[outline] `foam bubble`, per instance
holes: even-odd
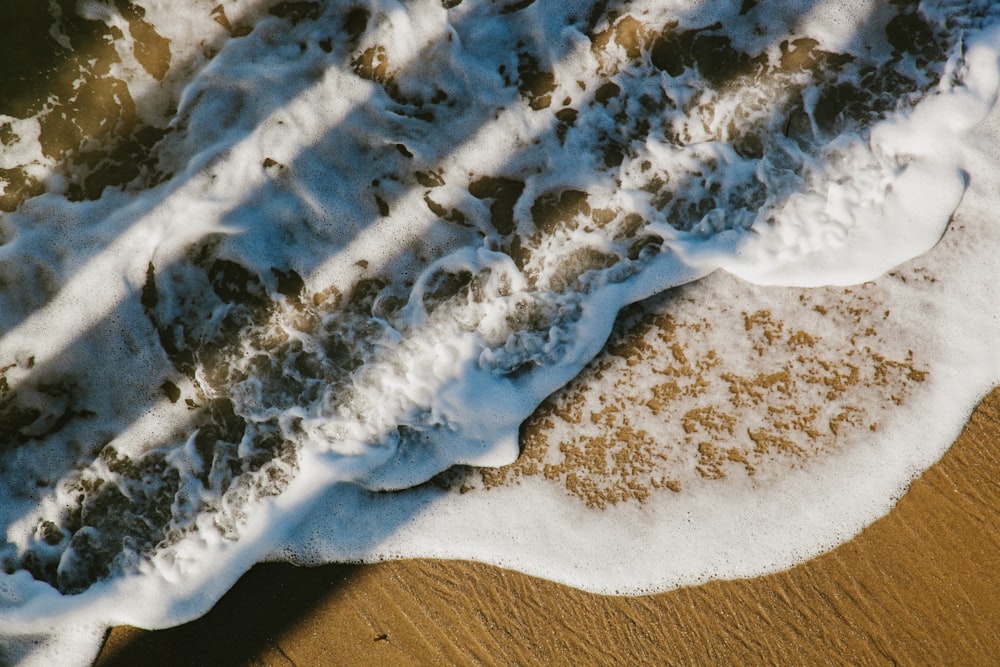
[[[998,377],[988,296],[994,235],[983,212],[995,184],[995,112],[998,40],[990,11],[816,3],[808,13],[770,5],[637,3],[607,14],[598,3],[373,2],[150,6],[132,13],[94,2],[82,8],[108,35],[117,61],[105,71],[122,122],[53,157],[45,153],[50,110],[17,121],[5,162],[51,190],[20,189],[0,246],[0,406],[4,427],[0,612],[8,654],[21,661],[69,663],[111,623],[163,628],[203,614],[255,561],[278,557],[304,562],[427,556],[481,559],[600,592],[635,593],[783,568],[846,540],[883,512],[954,437],[969,406]],[[143,137],[156,139],[136,172],[112,169]],[[656,294],[618,321],[620,309]]]

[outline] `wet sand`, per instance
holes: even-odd
[[[209,614],[194,623],[154,633],[123,626],[112,630],[96,665],[173,665],[640,664],[839,664],[990,665],[1000,653],[1000,579],[994,569],[1000,558],[1000,393],[999,389],[984,400],[957,444],[916,482],[894,510],[847,544],[791,570],[750,580],[716,582],[653,596],[619,598],[593,595],[546,581],[476,563],[415,560],[368,566],[341,565],[307,569],[277,564],[256,566]],[[74,45],[78,52],[38,61],[55,73],[64,59],[68,74],[39,80],[38,72],[5,71],[4,81],[35,80],[37,89],[6,91],[6,98],[24,106],[25,115],[54,95],[53,111],[92,105],[117,122],[98,127],[61,123],[53,112],[43,153],[55,160],[99,165],[69,172],[70,194],[94,198],[108,185],[119,185],[139,176],[153,184],[160,176],[140,159],[161,134],[138,123],[130,96],[117,107],[108,102],[122,89],[100,69],[108,59],[106,40],[94,40],[93,53]],[[6,174],[0,209],[11,210],[41,186],[19,171]],[[143,67],[159,80],[170,62],[170,52],[156,54],[140,19],[136,19],[136,43],[147,45]],[[91,156],[76,150],[84,138],[105,140],[108,146]],[[41,12],[40,4],[18,1],[18,12]],[[37,50],[57,52],[45,39],[34,39]],[[84,69],[86,86],[74,86],[79,67]],[[9,69],[33,59],[9,59]],[[39,35],[48,35],[48,22],[41,21]],[[21,16],[17,25],[32,41]]]
[[[756,579],[717,582],[646,597],[600,597],[517,573],[474,563],[416,560],[365,566],[332,566],[306,569],[282,565],[256,566],[205,618],[177,628],[151,633],[124,626],[112,630],[96,665],[118,665],[543,664],[824,664],[991,665],[1000,653],[1000,512],[1000,392],[998,388],[983,400],[955,445],[913,485],[890,514],[874,523],[852,541],[793,569]]]

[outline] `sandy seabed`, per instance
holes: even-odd
[[[1000,461],[994,444],[1000,440],[1000,388],[981,401],[960,438],[942,459],[917,480],[891,513],[868,527],[858,537],[826,554],[784,572],[749,580],[719,581],[657,595],[634,597],[599,596],[491,566],[462,562],[415,560],[364,566],[295,567],[283,565],[256,566],[205,618],[177,628],[150,633],[124,626],[113,629],[95,665],[119,665],[548,664],[818,664],[990,665],[1000,653],[1000,512]]]

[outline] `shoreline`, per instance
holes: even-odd
[[[207,616],[178,628],[149,632],[125,626],[112,629],[95,665],[327,665],[333,659],[349,664],[483,663],[495,664],[571,662],[688,664],[729,663],[984,664],[1000,653],[1000,578],[994,573],[1000,550],[1000,460],[994,444],[1000,440],[1000,391],[997,387],[977,407],[961,435],[944,456],[915,481],[894,509],[846,544],[791,569],[752,579],[713,582],[649,596],[627,597],[599,596],[496,567],[468,562],[410,560],[368,565],[335,565],[307,569],[273,563],[254,567]]]
[[[879,74],[895,72],[909,83],[882,81],[869,90],[862,73],[848,67],[854,49],[834,47],[833,23],[811,12],[798,17],[784,38],[778,22],[765,31],[772,8],[762,6],[754,19],[760,33],[748,42],[770,43],[770,52],[734,41],[730,24],[695,50],[697,16],[715,16],[715,7],[663,16],[656,4],[617,8],[595,3],[579,44],[596,58],[594,67],[580,68],[587,85],[566,74],[575,67],[555,42],[516,45],[498,38],[496,53],[510,67],[503,86],[471,89],[464,83],[478,65],[471,49],[463,53],[433,46],[443,44],[426,25],[409,30],[370,14],[362,4],[319,10],[315,17],[305,7],[313,4],[250,1],[242,10],[196,5],[180,10],[137,1],[121,3],[108,16],[19,2],[13,43],[22,56],[5,69],[9,79],[7,121],[0,117],[0,135],[11,168],[0,170],[0,208],[12,214],[0,225],[0,244],[11,252],[0,262],[0,277],[14,287],[22,282],[33,288],[23,293],[9,289],[5,303],[7,365],[0,370],[0,424],[8,430],[11,497],[20,502],[16,488],[57,500],[50,505],[39,505],[39,523],[32,527],[14,511],[11,564],[62,587],[63,591],[86,587],[101,575],[80,566],[80,554],[108,555],[92,547],[86,528],[112,537],[112,553],[133,543],[118,540],[118,532],[156,544],[173,519],[173,490],[155,449],[173,438],[149,427],[154,421],[144,409],[162,405],[180,425],[178,432],[206,435],[188,460],[196,468],[241,469],[265,479],[257,461],[277,464],[269,472],[281,472],[285,460],[260,439],[265,457],[244,456],[238,449],[244,434],[229,420],[229,410],[216,410],[195,370],[188,372],[188,352],[240,366],[244,338],[218,339],[219,354],[199,335],[179,334],[191,350],[170,352],[176,329],[207,320],[217,308],[239,309],[253,301],[249,290],[218,289],[231,261],[259,257],[253,242],[233,242],[230,254],[190,265],[199,278],[188,286],[181,249],[208,253],[212,243],[168,232],[149,247],[141,216],[127,223],[116,202],[149,202],[150,211],[200,211],[177,219],[205,222],[204,239],[215,238],[212,219],[238,227],[245,217],[248,237],[269,239],[276,220],[302,203],[302,222],[320,227],[344,208],[369,237],[361,219],[396,224],[409,217],[390,214],[411,204],[428,219],[428,239],[475,223],[504,240],[501,246],[522,270],[533,242],[521,232],[530,224],[540,239],[590,225],[621,230],[620,259],[641,257],[650,239],[632,238],[639,231],[613,196],[588,187],[575,190],[599,174],[633,174],[637,196],[665,216],[678,214],[678,229],[697,222],[710,203],[727,216],[747,201],[747,211],[755,211],[755,198],[743,199],[743,186],[733,185],[732,199],[716,198],[730,178],[714,159],[701,163],[706,182],[721,190],[688,187],[688,172],[655,151],[644,164],[630,147],[635,138],[687,136],[718,139],[748,165],[768,151],[754,144],[777,136],[821,139],[844,129],[833,121],[838,112],[865,133],[895,113],[872,114],[868,102],[924,98],[953,23],[940,16],[928,18],[915,3],[861,17],[848,30],[858,44],[871,42],[879,52],[888,40],[894,60],[882,62],[875,56]],[[979,405],[964,431],[940,461],[919,477],[899,505],[852,540],[787,570],[753,579],[714,581],[645,597],[602,596],[481,563],[423,559],[302,569],[287,564],[258,564],[204,618],[167,630],[151,632],[123,626],[110,629],[94,665],[581,664],[991,664],[1000,655],[1000,580],[993,571],[1000,559],[1000,386]],[[917,286],[907,292],[918,303],[947,303],[952,298],[964,306],[931,313],[986,313],[985,319],[941,317],[957,333],[967,332],[976,349],[972,356],[944,327],[926,336],[921,309],[904,300],[870,307],[845,302],[838,317],[826,315],[836,308],[812,294],[799,295],[798,307],[815,318],[772,316],[767,304],[754,302],[755,312],[737,313],[742,301],[722,289],[718,298],[693,301],[686,320],[672,310],[656,331],[650,330],[649,354],[641,350],[641,334],[623,335],[617,365],[597,371],[634,392],[613,406],[597,382],[578,382],[552,414],[563,420],[556,429],[526,428],[527,454],[505,468],[469,468],[479,488],[457,476],[450,487],[464,492],[535,474],[597,509],[627,501],[643,502],[652,489],[669,489],[673,494],[729,477],[746,479],[772,464],[795,466],[800,458],[835,449],[849,428],[868,434],[880,428],[878,401],[901,404],[930,372],[924,361],[935,359],[945,368],[973,371],[972,358],[997,377],[997,357],[989,343],[1000,330],[990,322],[993,302],[988,289],[965,290],[970,280],[986,285],[995,274],[994,253],[982,252],[998,246],[990,221],[998,190],[996,110],[962,145],[966,191],[946,236],[950,254],[942,264],[918,260],[892,279]],[[289,244],[273,254],[262,250],[258,274],[278,286],[275,299],[293,298],[295,278],[319,283],[310,300],[319,310],[296,314],[338,313],[339,292],[352,282],[330,268],[325,244]],[[664,544],[685,544],[689,538],[672,527],[646,533],[663,537],[663,542],[647,538],[625,548],[613,532],[605,529],[581,531],[566,551],[584,553],[603,536],[623,561],[598,556],[608,585],[615,573],[654,573],[656,564],[684,562],[666,555]],[[229,193],[206,184],[207,197],[193,195],[162,201],[156,193],[186,187],[193,157],[207,155],[202,136],[258,147],[245,153],[245,159],[212,153],[226,167],[218,173],[247,173]],[[496,92],[496,100],[520,100],[528,119],[552,113],[551,129],[520,148],[484,101],[482,118],[454,101]],[[533,248],[541,266],[553,266],[553,283],[558,292],[607,260],[591,244],[558,246],[548,258],[548,240]],[[933,457],[940,455],[971,404],[939,398],[922,404],[922,408],[961,408],[952,412],[946,437],[925,437],[929,421],[919,422],[911,409],[905,422],[915,427],[892,453],[911,454],[921,442],[935,444]],[[456,167],[470,136],[450,128],[477,127],[476,142],[498,136],[496,157],[503,169],[473,173]],[[706,370],[718,366],[717,377],[735,377],[745,397],[755,392],[767,397],[744,401],[750,420],[724,401],[713,403],[700,394]],[[724,345],[702,334],[714,322],[707,313],[717,303],[735,319],[728,320],[733,340],[751,345],[727,356],[740,361],[755,354],[758,365],[723,367]],[[400,85],[420,88],[424,79],[396,43],[429,38],[419,56],[434,66],[434,98],[397,99]],[[876,489],[862,478],[866,471],[880,471],[884,462],[874,458],[835,478],[824,492],[809,487],[827,505],[839,490],[853,501],[859,489]],[[694,96],[674,122],[666,123],[666,106],[686,95],[686,77],[677,86],[637,84],[644,76],[677,78],[672,69],[690,70],[690,79],[713,94]],[[285,75],[269,90],[257,86],[256,58],[280,53],[258,40],[263,35],[298,56],[279,59]],[[568,169],[580,161],[566,145],[593,153],[596,171],[582,168],[572,190],[561,168],[556,182],[517,165],[562,165]],[[522,534],[539,537],[543,549],[558,544],[551,516],[531,499],[511,516],[527,511],[541,520]],[[176,600],[162,588],[159,593],[111,597],[118,609],[133,610],[154,603],[166,609]],[[66,461],[76,446],[101,448],[82,454],[83,474],[45,459],[46,448],[66,443]],[[467,6],[452,14],[454,35],[484,35],[486,27]],[[728,550],[730,564],[754,548],[793,543],[779,539],[737,537]],[[349,263],[365,291],[377,282],[380,254]],[[49,224],[48,208],[25,201],[49,191],[53,201],[64,202],[72,223]],[[892,379],[853,390],[841,411],[823,411],[850,388],[859,386],[847,369]],[[227,90],[243,80],[239,70],[248,66],[245,88],[260,94],[257,105],[230,104]],[[293,117],[308,124],[323,138],[313,141],[309,132],[271,133],[273,119]],[[385,170],[340,169],[356,140],[360,157],[353,166],[383,163],[366,159],[385,148]],[[758,63],[746,70],[720,66],[701,52],[713,43],[728,58]],[[261,345],[287,372],[299,351],[278,343]],[[417,522],[400,523],[443,544],[465,544],[464,538],[425,529]],[[90,660],[96,650],[103,622],[97,616],[90,642],[75,660]],[[485,553],[502,553],[514,541],[518,527],[485,547]],[[387,226],[400,258],[410,252],[406,234],[391,231],[411,228]],[[232,109],[238,122],[224,123],[210,112],[212,100]],[[779,333],[787,359],[760,361]],[[140,481],[153,478],[167,493],[143,505],[148,496]],[[783,502],[759,515],[785,518],[801,501]],[[113,299],[107,276],[120,274],[129,294]],[[644,386],[627,368],[649,368],[658,356],[657,370]],[[190,298],[197,316],[179,317],[171,304]],[[738,499],[717,513],[737,526],[735,509],[749,505]],[[483,10],[483,18],[521,10],[533,2]],[[722,124],[730,95],[734,111],[750,106],[758,116],[739,114]],[[799,88],[826,91],[823,103],[806,103]],[[63,228],[84,230],[80,243],[62,243]],[[789,377],[814,393],[779,391]],[[561,17],[569,10],[554,5],[534,17]],[[332,164],[340,177],[330,180],[312,167]],[[297,216],[288,217],[287,239],[299,238]],[[217,386],[225,396],[238,396],[231,377]],[[831,321],[855,322],[854,331],[824,328]],[[763,77],[736,95],[749,71]],[[144,248],[133,257],[129,251],[112,261],[113,248]],[[275,393],[286,391],[283,373],[273,373]],[[389,270],[383,275],[396,288],[411,290]],[[846,169],[842,175],[866,182],[864,170]],[[569,29],[584,23],[571,15],[558,24]],[[687,337],[654,336],[680,326]],[[429,121],[440,137],[413,130]],[[351,530],[332,530],[334,540],[353,537]],[[122,519],[122,507],[139,515],[136,523]],[[371,92],[367,105],[344,101]],[[116,473],[115,484],[98,487],[108,480],[106,465]],[[316,71],[330,78],[323,85],[312,85]],[[303,194],[322,194],[315,209]],[[260,367],[260,378],[271,378],[269,362]],[[374,128],[374,141],[354,137]],[[75,272],[77,266],[98,266],[93,273]],[[848,517],[849,512],[833,509],[827,517]],[[67,487],[77,499],[61,504]],[[701,530],[712,522],[687,519]],[[758,3],[744,1],[740,17]],[[593,134],[606,123],[615,133]],[[898,69],[909,58],[914,73]],[[817,131],[816,104],[825,128]],[[553,149],[535,155],[529,145]],[[727,382],[715,386],[727,400]],[[645,423],[635,417],[641,399]],[[287,208],[278,195],[293,193]],[[819,3],[817,14],[837,9]],[[691,516],[668,508],[671,518]],[[74,653],[59,646],[60,660]],[[478,523],[462,518],[455,522],[468,527]],[[963,269],[934,272],[935,265]],[[268,216],[273,202],[281,215]],[[679,397],[695,400],[682,408]],[[664,436],[663,423],[676,429]],[[942,289],[927,286],[941,278]],[[667,303],[681,290],[662,297]],[[911,228],[898,241],[912,238]],[[690,558],[698,566],[701,558]]]

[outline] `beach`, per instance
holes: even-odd
[[[1000,353],[996,295],[1000,177],[1000,6],[972,1],[791,3],[580,0],[350,0],[346,2],[55,0],[43,6],[20,0],[0,11],[0,49],[9,55],[0,71],[0,652],[0,665],[795,664],[988,665],[1000,651]]]
[[[848,543],[789,570],[754,579],[715,582],[652,596],[626,597],[599,596],[486,565],[455,561],[415,560],[360,566],[343,565],[304,569],[281,564],[255,567],[206,617],[182,627],[150,633],[123,626],[112,630],[95,665],[143,665],[504,664],[653,664],[676,665],[741,664],[990,665],[1000,650],[1000,511],[1000,462],[995,445],[1000,439],[1000,390],[995,390],[980,403],[962,435],[939,462],[917,479],[895,508]]]

